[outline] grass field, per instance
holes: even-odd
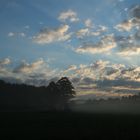
[[[140,115],[122,114],[104,114],[100,113],[92,114],[88,113],[64,112],[17,112],[10,112],[8,113],[1,113],[0,116],[0,129],[1,137],[3,134],[5,138],[14,139],[28,139],[26,138],[33,139],[50,139],[54,138],[69,139],[108,139],[110,138],[114,140],[125,139],[129,140],[130,139],[140,139]]]

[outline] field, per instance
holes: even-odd
[[[54,138],[69,139],[108,139],[110,138],[114,140],[125,139],[129,140],[130,139],[139,139],[140,137],[140,115],[124,114],[111,114],[105,113],[107,114],[99,113],[94,113],[60,112],[10,112],[0,113],[0,129],[1,137],[3,134],[5,138],[14,139],[28,139],[26,138],[33,139],[50,139]]]

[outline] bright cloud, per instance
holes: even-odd
[[[101,25],[100,25],[99,26],[98,32],[102,32],[100,33],[105,32],[109,29],[105,26]]]
[[[6,81],[14,83],[24,83],[37,86],[46,85],[48,84],[50,79],[52,79],[52,77],[57,78],[57,73],[55,69],[53,69],[49,68],[48,64],[42,59],[36,61],[29,64],[29,63],[24,61],[15,67],[11,69],[11,68],[6,67],[7,63],[8,65],[9,63],[8,59],[5,59],[0,61],[3,64],[0,64],[0,78]]]
[[[70,22],[75,22],[79,21],[79,18],[77,17],[77,13],[70,9],[71,10],[65,11],[61,13],[60,14],[58,18],[60,21],[65,22],[66,20],[70,20]]]
[[[105,53],[103,52],[109,53],[110,50],[116,47],[116,43],[114,39],[113,35],[107,35],[109,36],[105,36],[101,38],[100,42],[99,42],[95,44],[84,44],[84,45],[79,47],[79,48],[76,49],[76,52],[81,53],[90,53],[94,54],[99,53]]]
[[[121,55],[122,56],[132,56],[139,55],[140,53],[140,45],[134,45],[130,47],[127,46],[126,48],[120,48],[119,52],[117,54]]]
[[[119,31],[130,31],[133,27],[134,26],[132,22],[132,20],[127,20],[129,21],[125,21],[115,26],[115,30],[116,29]]]
[[[73,73],[77,68],[77,66],[76,65],[73,65],[69,66],[66,70],[62,70],[60,76],[61,74],[63,78],[64,75],[72,77]]]
[[[99,80],[117,80],[128,81],[132,81],[139,82],[140,80],[140,76],[139,71],[140,73],[140,67],[136,66],[137,67],[128,67],[123,64],[113,64],[108,61],[104,61],[100,60],[88,65],[83,66],[85,67],[78,66],[73,69],[68,68],[65,72],[66,75],[71,73],[72,78],[79,78],[81,79],[80,82],[88,82],[88,84],[92,84],[96,81]],[[88,77],[88,81],[87,79]]]
[[[89,22],[91,22],[89,18],[88,20],[85,21],[86,28],[83,28],[79,30],[76,32],[77,38],[83,38],[87,36],[89,37],[90,35],[90,37],[93,36],[98,36],[107,31],[109,29],[105,26],[99,25],[96,30],[91,28],[93,27],[92,23]]]
[[[72,33],[67,33],[67,32],[69,28],[69,26],[67,25],[63,25],[55,29],[44,29],[39,33],[35,36],[33,38],[34,42],[38,43],[39,44],[47,44],[55,42],[64,41],[68,40],[69,38],[70,40],[71,34]]]

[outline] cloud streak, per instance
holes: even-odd
[[[25,37],[27,35],[23,32],[9,32],[8,35],[8,37]]]

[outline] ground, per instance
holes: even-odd
[[[109,138],[117,140],[122,139],[140,139],[140,115],[124,114],[114,114],[90,113],[62,112],[11,112],[8,113],[4,112],[6,113],[1,113],[0,121],[1,137],[3,134],[5,138],[14,139],[50,139],[54,138],[69,139],[109,139]]]

